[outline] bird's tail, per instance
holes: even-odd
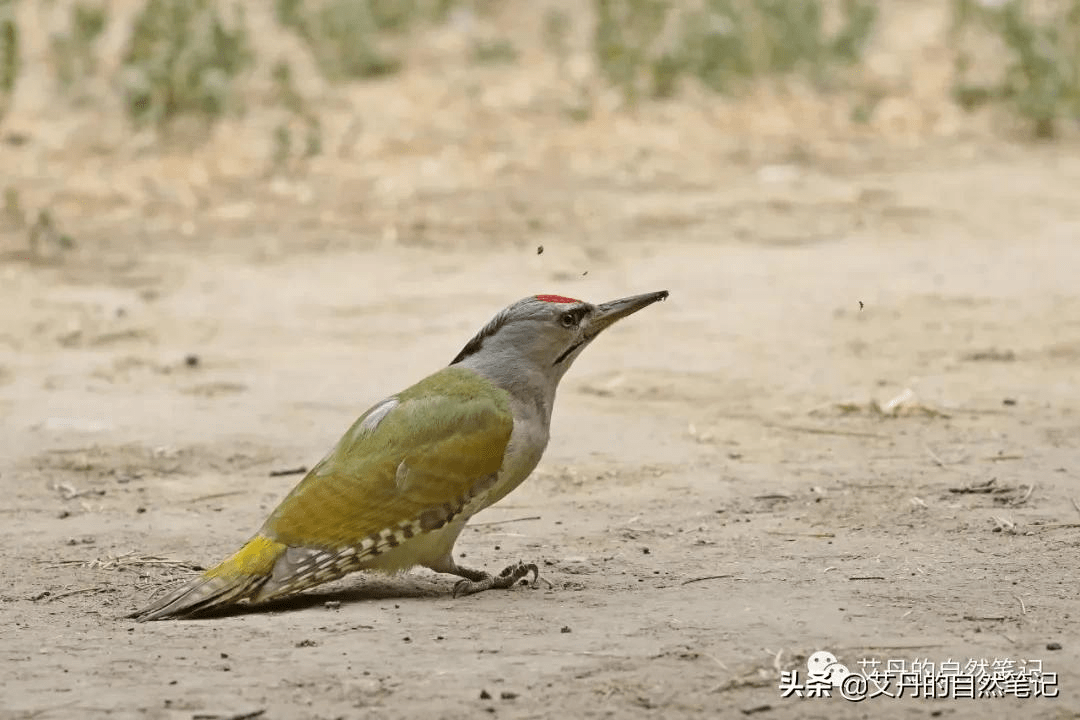
[[[229,558],[178,589],[143,608],[127,616],[140,622],[152,620],[186,617],[210,611],[227,609],[253,597],[271,576],[277,560],[285,553],[287,546],[261,535],[257,535]]]

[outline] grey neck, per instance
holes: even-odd
[[[545,426],[549,426],[557,386],[562,374],[551,369],[544,369],[512,362],[505,363],[493,362],[488,353],[481,352],[468,357],[459,362],[455,366],[467,368],[476,372],[509,393],[515,404],[526,412],[535,413]]]

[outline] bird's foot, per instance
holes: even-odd
[[[465,577],[454,585],[453,597],[470,595],[492,589],[507,589],[512,587],[520,580],[527,577],[530,573],[534,576],[531,584],[534,588],[539,578],[538,565],[531,563],[527,564],[520,561],[503,569],[498,576],[494,576],[487,572],[462,568],[458,568],[459,574]]]

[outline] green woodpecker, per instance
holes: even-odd
[[[539,295],[526,298],[502,310],[470,340],[449,366],[373,406],[356,421],[330,453],[315,466],[270,515],[256,535],[229,558],[182,587],[131,615],[141,621],[187,616],[280,598],[359,570],[398,572],[418,565],[463,578],[454,587],[454,596],[510,587],[531,573],[537,579],[537,565],[517,562],[496,575],[458,565],[452,557],[453,545],[470,517],[513,491],[536,467],[548,442],[551,413],[558,383],[578,355],[598,334],[618,320],[668,296],[665,290],[596,305],[563,296]]]

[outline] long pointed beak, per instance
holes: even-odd
[[[632,314],[656,302],[666,299],[670,293],[665,290],[615,300],[597,305],[589,325],[588,334],[592,338],[619,320]]]

